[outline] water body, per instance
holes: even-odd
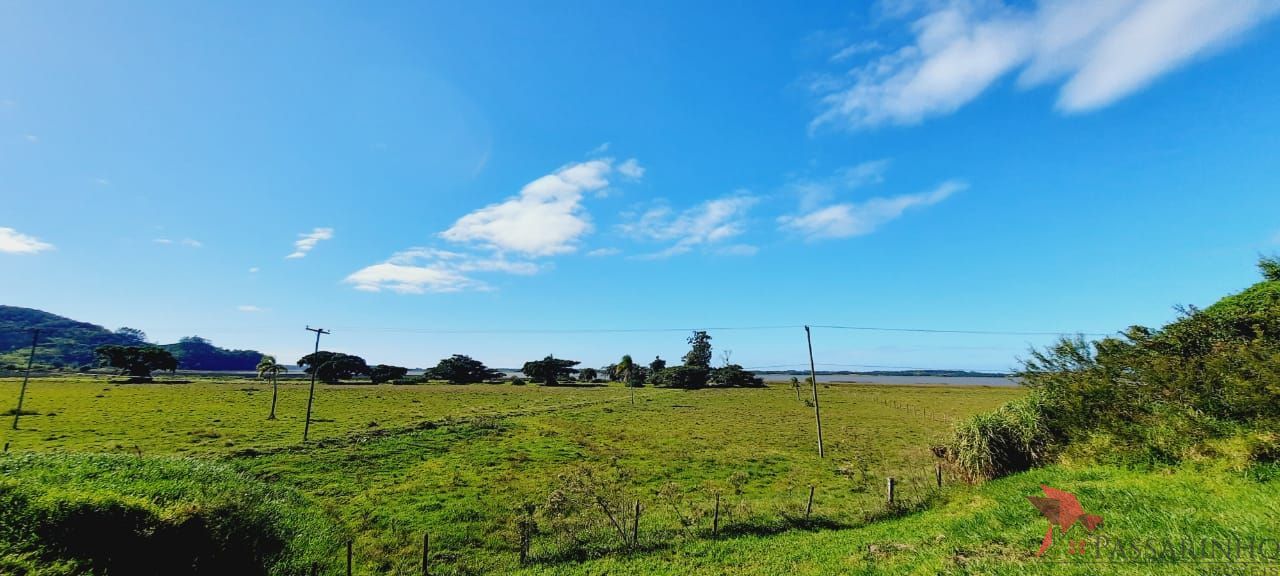
[[[824,375],[820,374],[816,377],[819,383],[846,383],[896,385],[935,385],[958,386],[985,386],[1014,387],[1019,385],[1018,379],[1011,377],[962,377],[874,375],[852,374]],[[792,376],[780,374],[761,374],[766,382],[789,382]],[[804,383],[805,377],[797,376]]]

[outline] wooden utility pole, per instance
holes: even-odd
[[[33,364],[39,333],[39,329],[32,329],[32,341],[31,350],[25,374],[21,385],[20,392],[13,420],[12,429],[17,430],[20,416],[22,413],[22,408],[26,390]]]
[[[304,435],[303,440],[307,442],[309,431],[309,426],[311,418],[316,379],[320,370],[320,366],[312,364],[312,375],[306,413],[306,417],[304,427]],[[315,347],[313,357],[313,363],[316,359],[314,354],[318,354],[320,337],[323,334],[331,334],[328,330],[320,328],[313,329],[308,325],[305,329],[316,333]]]
[[[817,433],[818,449],[820,458],[825,457],[822,430],[815,366],[813,356],[810,327],[805,324],[805,330],[809,356],[811,372],[812,400],[814,405]]]

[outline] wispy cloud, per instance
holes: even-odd
[[[30,143],[37,143],[40,141],[39,137],[33,134],[27,133],[23,135],[24,139]]]
[[[743,193],[728,196],[707,201],[678,213],[665,204],[659,204],[640,213],[627,213],[622,216],[630,221],[621,224],[617,227],[622,233],[639,239],[671,243],[665,249],[638,257],[644,259],[658,259],[686,253],[697,247],[717,244],[740,235],[745,231],[748,211],[759,201],[756,197]]]
[[[753,256],[758,253],[759,249],[757,246],[746,244],[734,244],[715,250],[717,254],[732,256]]]
[[[833,204],[797,214],[779,217],[780,229],[800,234],[810,241],[823,239],[844,238],[870,234],[883,225],[900,217],[906,210],[935,205],[968,186],[958,181],[947,181],[928,191],[912,194],[873,198],[860,202],[849,202]]]
[[[182,246],[193,248],[203,248],[203,242],[189,238],[184,238],[176,242],[176,243]],[[162,237],[153,239],[153,243],[164,245],[171,245],[175,244],[175,241],[171,239]]]
[[[21,254],[33,254],[56,249],[53,245],[42,241],[34,237],[20,233],[12,228],[0,227],[0,253]]]
[[[629,158],[620,164],[617,169],[622,176],[635,180],[641,179],[645,173],[645,168],[639,164],[638,160],[634,158]]]
[[[333,235],[333,228],[323,227],[316,227],[311,232],[298,234],[299,239],[294,242],[295,251],[287,255],[285,259],[297,259],[304,258],[309,252],[313,250],[320,241],[332,239]]]
[[[621,254],[621,249],[610,247],[605,247],[592,250],[586,253],[587,256],[592,257],[603,257]]]
[[[857,129],[889,124],[916,124],[930,117],[949,114],[976,98],[999,78],[1020,69],[1018,84],[1025,88],[1062,80],[1056,107],[1069,114],[1104,107],[1151,84],[1157,78],[1236,39],[1280,11],[1280,4],[1274,0],[1044,0],[1029,8],[1007,6],[1001,1],[948,0],[939,2],[905,3],[895,16],[914,18],[909,27],[913,42],[863,62],[844,74],[813,83],[821,95],[822,111],[812,122],[811,129],[831,125]]]
[[[111,186],[111,181],[106,178],[97,178],[93,181],[100,186]]]
[[[471,277],[471,273],[502,273],[522,275],[536,274],[541,268],[533,262],[509,260],[501,256],[487,257],[430,248],[413,248],[394,254],[384,262],[366,267],[348,276],[344,281],[359,290],[373,292],[388,291],[410,294],[456,292],[467,290],[488,290],[492,288],[486,283]]]
[[[795,179],[785,185],[784,190],[798,197],[801,211],[807,211],[829,201],[839,193],[853,191],[868,186],[882,183],[890,162],[886,159],[880,159],[838,169],[828,177]]]
[[[248,313],[258,313],[265,312],[268,310],[254,305],[239,305],[236,309],[241,312]]]
[[[517,195],[502,202],[479,209],[458,219],[453,226],[441,233],[441,237],[452,242],[498,251],[510,251],[530,257],[540,257],[576,251],[578,240],[592,230],[591,219],[582,204],[583,193],[604,190],[609,184],[608,178],[614,170],[613,159],[604,158],[568,165],[526,184]]]
[[[609,149],[612,143],[608,142],[603,142],[588,152],[587,155],[589,157],[596,157],[605,154]]]
[[[251,267],[247,270],[251,274],[255,274],[259,272],[261,268],[254,266],[256,267]]]

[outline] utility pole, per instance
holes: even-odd
[[[32,341],[31,350],[24,378],[21,385],[20,392],[12,426],[12,429],[17,430],[20,416],[22,412],[22,407],[25,394],[33,364],[39,333],[39,329],[32,329]]]
[[[309,427],[311,416],[316,380],[320,366],[312,364],[312,375],[306,413],[306,417],[304,427],[304,442],[308,440]],[[320,337],[323,334],[330,334],[330,331],[320,328],[312,328],[308,325],[305,329],[316,333],[315,347],[313,357],[313,362],[316,361],[315,354],[318,354]]]
[[[811,377],[812,395],[815,413],[817,432],[818,448],[820,458],[824,458],[824,450],[817,384],[816,377],[816,371],[813,356],[810,327],[805,325],[806,340],[807,340],[811,372]]]

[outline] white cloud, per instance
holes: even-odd
[[[183,246],[193,248],[202,248],[204,243],[190,238],[185,238],[177,242],[177,243]],[[168,245],[172,245],[176,242],[168,238],[156,238],[152,240],[155,244]]]
[[[838,169],[834,174],[826,178],[793,180],[786,185],[784,189],[799,197],[801,211],[807,211],[829,201],[838,193],[852,191],[867,186],[882,183],[890,162],[885,158]]]
[[[842,62],[855,56],[871,52],[882,50],[883,46],[878,41],[863,41],[846,45],[828,59],[832,62]]]
[[[648,259],[668,257],[689,252],[695,247],[716,244],[737,236],[745,232],[747,212],[758,201],[756,197],[740,193],[734,195],[710,200],[677,214],[666,204],[653,207],[640,214],[623,214],[634,221],[624,223],[618,226],[623,233],[641,239],[673,243],[661,251],[641,256]]]
[[[611,146],[611,142],[605,142],[590,150],[587,154],[588,157],[595,157],[603,154],[607,152]]]
[[[255,313],[266,312],[267,310],[263,308],[253,305],[239,305],[236,309],[241,312],[250,313]]]
[[[309,233],[298,233],[299,239],[294,242],[295,250],[284,258],[288,259],[295,259],[304,258],[321,240],[330,240],[333,236],[333,228],[323,227],[316,227]]]
[[[503,273],[519,275],[535,275],[541,268],[533,262],[507,259],[503,256],[480,256],[430,248],[412,248],[394,254],[384,262],[366,267],[348,276],[344,281],[359,290],[374,292],[388,290],[399,293],[456,292],[466,290],[490,290],[489,284],[470,277],[471,273]]]
[[[517,195],[497,204],[493,204],[470,213],[457,220],[453,226],[439,235],[443,238],[456,243],[464,243],[496,251],[511,251],[531,257],[548,256],[576,251],[578,239],[593,230],[590,218],[581,202],[584,192],[601,191],[609,185],[608,177],[614,168],[612,159],[597,159],[566,166],[526,184]]]
[[[630,158],[620,164],[617,169],[621,175],[628,178],[637,180],[643,177],[645,173],[645,168],[639,164],[638,160],[634,158]]]
[[[260,267],[251,267],[247,270],[250,274],[254,274],[260,271]]]
[[[887,222],[897,219],[908,209],[929,206],[939,203],[967,186],[959,181],[947,181],[927,192],[887,197],[877,197],[861,202],[838,203],[798,214],[779,217],[779,224],[782,229],[801,234],[809,240],[852,237],[869,234]]]
[[[592,257],[602,257],[616,255],[620,253],[621,249],[610,247],[605,247],[592,250],[586,253],[587,256]]]
[[[0,253],[23,254],[32,254],[55,249],[54,245],[41,241],[34,237],[20,233],[12,228],[4,227],[0,227]]]
[[[822,110],[810,127],[829,125],[864,128],[887,124],[913,124],[934,116],[948,114],[971,101],[1004,75],[1020,68],[1019,86],[1029,87],[1064,79],[1056,106],[1064,112],[1080,112],[1100,108],[1141,89],[1160,76],[1234,40],[1280,10],[1277,0],[1043,0],[1030,8],[1010,7],[999,1],[952,0],[931,3],[922,15],[915,3],[905,12],[918,14],[910,26],[914,42],[859,64],[844,76],[815,82],[813,88],[822,94]]]

